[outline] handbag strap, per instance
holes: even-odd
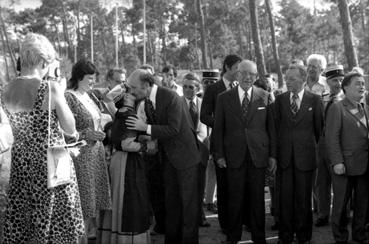
[[[47,80],[48,84],[48,137],[47,141],[48,145],[48,149],[50,146],[51,130],[51,93],[50,80]]]

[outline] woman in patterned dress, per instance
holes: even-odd
[[[61,129],[71,135],[75,135],[75,121],[63,95],[64,89],[62,82],[50,81],[51,97],[49,102],[49,91],[48,82],[42,79],[55,71],[52,65],[56,58],[56,52],[47,38],[41,35],[31,33],[27,35],[22,43],[20,51],[20,57],[22,69],[21,75],[7,85],[0,97],[3,108],[9,119],[14,138],[11,156],[11,171],[8,195],[8,200],[4,229],[4,238],[1,243],[38,243],[77,243],[79,238],[84,235],[83,219],[77,183],[73,166],[72,169],[72,178],[74,182],[48,189],[47,184],[47,162],[49,103],[51,101],[51,145],[61,145],[65,143],[63,138]]]
[[[72,69],[72,76],[69,83],[68,88],[65,94],[66,99],[74,115],[76,122],[76,127],[81,139],[87,140],[87,145],[81,148],[78,156],[73,158],[76,170],[79,189],[86,231],[89,238],[96,237],[96,217],[100,215],[101,210],[111,209],[110,189],[108,175],[107,165],[105,161],[105,154],[104,147],[102,142],[105,137],[105,133],[103,132],[100,124],[101,114],[98,104],[98,100],[91,94],[89,95],[96,78],[97,70],[95,66],[89,61],[84,59],[77,62]]]

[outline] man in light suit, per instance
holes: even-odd
[[[200,118],[201,122],[213,129],[214,125],[215,118],[215,114],[217,98],[219,94],[234,87],[235,84],[237,71],[239,62],[242,60],[240,56],[234,54],[230,54],[225,57],[224,61],[221,75],[221,79],[215,83],[207,86],[204,94],[203,101],[201,108]],[[216,195],[217,193],[218,220],[221,228],[224,234],[226,234],[228,229],[227,224],[228,199],[228,195],[227,174],[225,169],[220,167],[215,163],[216,170],[217,190]],[[210,141],[210,153],[214,154],[213,153],[213,137],[211,134]]]
[[[205,124],[201,123],[200,118],[199,118],[202,99],[196,96],[197,92],[200,91],[200,79],[195,73],[189,73],[184,76],[182,83],[183,91],[184,94],[183,99],[188,109],[191,116],[191,120],[195,129],[200,148],[201,160],[200,168],[199,173],[199,205],[200,209],[199,222],[200,227],[209,227],[210,223],[206,220],[204,211],[202,207],[204,196],[206,175],[206,171],[209,155],[209,141],[207,135],[207,128]]]
[[[345,98],[341,101],[334,103],[328,111],[326,123],[327,123],[326,138],[328,153],[333,170],[332,180],[334,193],[332,215],[331,220],[333,233],[336,243],[347,243],[348,239],[348,230],[347,228],[348,220],[346,212],[346,205],[354,190],[354,197],[353,201],[354,213],[352,223],[352,239],[359,243],[368,243],[365,233],[365,226],[367,214],[369,193],[368,188],[368,174],[367,170],[368,162],[368,119],[369,111],[368,107],[365,103],[365,84],[364,77],[358,73],[349,73],[344,78],[342,82],[342,88],[345,94]]]
[[[280,198],[279,244],[289,244],[293,242],[295,232],[299,244],[310,243],[312,235],[312,223],[313,219],[312,214],[311,201],[313,177],[313,173],[316,168],[317,160],[317,146],[321,133],[323,125],[323,108],[321,97],[304,89],[307,72],[305,67],[300,65],[291,65],[286,73],[286,84],[289,91],[277,96],[275,103],[275,110],[277,133],[277,156],[279,174]]]
[[[199,214],[198,174],[200,159],[199,146],[189,112],[182,100],[174,91],[156,85],[154,77],[147,71],[139,69],[133,72],[128,79],[128,85],[132,89],[132,93],[136,98],[137,102],[144,100],[145,110],[146,116],[152,117],[153,124],[147,124],[142,118],[132,117],[127,120],[127,124],[129,129],[145,132],[152,137],[153,140],[157,139],[161,153],[161,158],[164,165],[165,199],[166,214],[165,219],[166,224],[165,229],[165,244],[177,243],[182,244],[194,244],[198,243],[198,214]]]
[[[274,118],[271,109],[272,98],[270,94],[262,89],[252,85],[257,77],[257,71],[256,64],[249,60],[244,60],[239,63],[238,70],[238,78],[239,86],[232,89],[219,95],[215,115],[215,121],[213,133],[214,137],[214,155],[217,163],[220,168],[225,168],[227,172],[228,188],[228,233],[227,238],[229,243],[236,243],[241,240],[243,219],[242,218],[244,211],[250,211],[249,219],[253,243],[262,244],[266,244],[265,235],[265,211],[264,194],[265,172],[268,164],[272,170],[276,165],[276,154]],[[245,207],[247,202],[251,208]]]

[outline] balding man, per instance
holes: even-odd
[[[197,142],[196,133],[187,106],[179,96],[173,91],[162,87],[158,87],[154,82],[154,77],[147,71],[139,69],[132,73],[128,79],[128,83],[137,102],[141,101],[145,101],[145,112],[148,119],[148,124],[140,118],[131,117],[127,122],[129,129],[145,132],[158,141],[162,156],[162,161],[164,165],[165,201],[166,213],[165,220],[166,224],[165,229],[165,244],[177,243],[186,244],[194,244],[198,243],[198,214],[199,209],[198,190],[198,174],[200,159],[199,146]]]
[[[265,236],[265,222],[264,191],[265,171],[268,165],[274,170],[276,163],[275,156],[275,140],[274,121],[270,107],[272,101],[271,94],[253,85],[257,77],[257,71],[256,64],[249,60],[244,60],[239,63],[237,76],[239,85],[234,88],[219,95],[215,115],[215,121],[213,133],[214,137],[214,154],[216,162],[220,168],[225,168],[227,172],[228,188],[228,229],[227,238],[230,243],[236,243],[241,240],[242,228],[242,216],[244,216],[244,211],[251,211],[249,221],[251,229],[253,243],[262,244],[266,243]],[[247,209],[245,205],[249,206]]]
[[[277,134],[278,155],[279,187],[280,210],[279,233],[279,244],[292,244],[295,232],[299,244],[303,244],[310,243],[312,235],[312,215],[311,202],[313,175],[317,165],[317,143],[320,137],[323,125],[323,106],[321,101],[321,97],[304,89],[306,77],[306,70],[304,66],[298,65],[291,65],[286,73],[286,83],[288,91],[276,97],[275,106],[275,111]]]

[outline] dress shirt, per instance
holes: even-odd
[[[304,90],[303,88],[297,95],[298,95],[298,99],[297,97],[296,102],[298,109],[300,109],[302,98],[303,100]],[[293,100],[292,95],[293,97],[293,93],[291,92],[290,92],[290,104],[292,104]]]
[[[149,101],[150,99],[153,105],[154,109],[156,109],[156,96],[158,88],[159,87],[155,84],[154,83],[149,96]],[[148,125],[147,128],[146,133],[149,135],[151,135],[151,125]]]
[[[238,88],[238,92],[241,105],[242,107],[242,102],[244,98],[245,94],[245,92],[239,85]],[[251,86],[247,91],[247,97],[249,101],[250,102],[251,102],[252,88]]]

